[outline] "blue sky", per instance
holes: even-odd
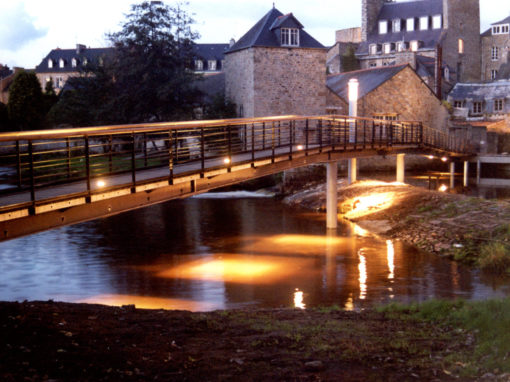
[[[94,48],[107,46],[105,34],[119,30],[125,14],[129,12],[130,5],[137,2],[130,0],[89,0],[85,1],[67,0],[0,0],[0,63],[28,68],[32,68],[39,64],[50,50],[56,48],[73,48],[78,42]],[[226,43],[232,38],[238,39],[272,7],[273,0],[190,0],[187,9],[193,14],[196,21],[195,29],[202,35],[199,42],[210,43]],[[284,13],[293,12],[309,33],[325,45],[331,45],[334,41],[335,30],[359,26],[361,22],[361,0],[276,0],[276,7]],[[488,29],[489,24],[510,16],[510,2],[506,0],[480,0],[481,12],[482,30]]]

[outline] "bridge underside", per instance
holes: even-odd
[[[229,167],[218,168],[199,174],[176,176],[170,182],[168,178],[152,179],[148,182],[137,183],[136,187],[127,186],[95,192],[89,197],[76,194],[65,198],[55,198],[37,206],[37,213],[31,212],[29,206],[16,210],[10,211],[0,223],[0,241],[7,240],[51,229],[105,217],[175,199],[184,198],[253,179],[308,165],[348,159],[354,157],[367,157],[381,155],[394,155],[407,152],[418,153],[416,146],[379,149],[367,149],[357,152],[340,152],[325,148],[312,152],[296,152],[289,156],[288,154],[277,156],[273,159],[267,159],[233,165]]]

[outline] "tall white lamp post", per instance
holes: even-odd
[[[358,115],[357,107],[359,88],[359,83],[357,79],[354,78],[349,81],[348,85],[349,105],[349,117],[357,117]],[[357,179],[357,158],[350,158],[348,166],[348,180],[349,184],[354,183]],[[356,123],[354,119],[349,125],[349,143],[355,143],[356,139]]]

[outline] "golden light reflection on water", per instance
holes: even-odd
[[[348,218],[356,218],[368,215],[378,211],[384,210],[392,206],[394,200],[396,196],[396,192],[384,192],[380,193],[376,193],[366,196],[354,198],[343,203],[352,206],[352,210],[344,214]]]
[[[179,299],[166,298],[143,296],[112,294],[104,294],[76,301],[76,303],[99,304],[113,306],[134,305],[140,309],[160,309],[177,310],[200,311],[207,311],[224,308],[223,303],[214,303],[203,301],[198,301]]]
[[[333,236],[324,236],[302,235],[278,235],[270,238],[271,243],[282,245],[294,245],[315,246],[336,245],[340,244],[345,243],[347,239],[345,238]]]
[[[395,250],[393,242],[391,240],[387,240],[386,242],[387,246],[387,257],[389,272],[388,279],[393,280],[395,277],[395,265],[394,261],[395,257]]]
[[[300,309],[306,309],[306,305],[304,302],[304,296],[303,292],[296,289],[296,290],[294,293],[294,307]]]
[[[362,249],[358,252],[359,260],[359,266],[358,264],[359,275],[360,293],[359,297],[362,301],[366,298],[367,292],[367,269],[366,258],[364,255],[363,249]]]

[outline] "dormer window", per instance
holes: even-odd
[[[54,64],[52,59],[48,59],[48,68],[51,68],[49,69],[53,68],[53,66]]]
[[[406,43],[402,41],[396,43],[396,48],[397,52],[404,52],[406,49]]]
[[[372,55],[376,55],[377,53],[377,44],[371,44],[369,47],[369,54]]]
[[[75,68],[77,67],[77,60],[78,59],[74,58],[72,60],[72,67]]]
[[[65,66],[65,61],[61,58],[59,61],[59,66],[60,68],[64,68]]]
[[[401,31],[401,20],[399,19],[394,19],[392,23],[393,28],[392,31],[396,33]]]
[[[492,29],[492,34],[508,34],[510,29],[510,25],[506,24],[508,25],[501,25],[493,26]]]
[[[406,29],[409,33],[410,32],[415,30],[415,19],[413,18],[408,18],[406,21]]]
[[[420,17],[419,24],[420,30],[427,30],[429,27],[429,17],[427,16],[423,16],[425,17]]]
[[[386,54],[390,54],[392,49],[392,44],[390,43],[385,43],[383,46],[383,53]]]
[[[299,46],[299,29],[295,28],[281,28],[281,45],[284,46]]]
[[[410,42],[410,50],[413,52],[417,52],[419,47],[419,42],[416,40],[414,40]]]
[[[442,27],[442,16],[440,15],[434,15],[432,19],[432,28],[435,29],[441,29]]]
[[[203,61],[201,60],[195,60],[195,70],[199,71],[203,71]]]
[[[216,71],[217,67],[217,61],[215,60],[209,60],[208,63],[208,70],[212,71]]]
[[[379,34],[386,34],[388,31],[388,21],[386,20],[382,20],[380,21],[379,22]]]

